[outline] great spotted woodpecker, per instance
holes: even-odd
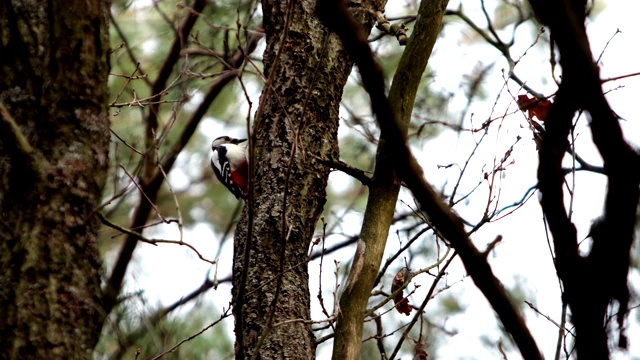
[[[211,165],[214,172],[219,181],[228,188],[231,193],[235,195],[237,199],[246,199],[248,192],[248,164],[247,143],[246,139],[235,139],[228,136],[221,136],[212,141],[212,146],[213,154],[211,158]]]

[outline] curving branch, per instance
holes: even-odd
[[[394,169],[406,184],[439,231],[452,245],[458,253],[468,273],[493,307],[505,328],[512,336],[521,353],[525,359],[542,359],[541,354],[519,311],[511,301],[504,287],[494,275],[483,254],[475,247],[466,234],[462,220],[448,207],[430,185],[424,179],[422,170],[408,148],[403,130],[396,121],[395,115],[384,91],[384,82],[380,68],[375,62],[365,37],[359,27],[353,22],[344,2],[338,0],[318,2],[317,13],[328,27],[339,35],[350,55],[358,66],[364,86],[371,98],[371,103],[382,133],[387,134],[386,140],[395,160]]]
[[[627,339],[623,331],[625,319],[628,313],[629,290],[627,284],[631,247],[634,235],[640,187],[640,156],[625,140],[616,115],[605,99],[597,66],[590,49],[585,27],[586,1],[562,1],[552,2],[529,0],[538,18],[550,28],[552,37],[560,53],[560,63],[563,72],[562,79],[556,100],[550,108],[539,156],[538,178],[542,197],[541,204],[553,238],[556,268],[564,288],[563,298],[570,307],[576,332],[576,349],[578,358],[605,359],[609,357],[608,339],[604,322],[609,304],[613,300],[618,302],[619,347],[626,347]],[[569,146],[568,137],[574,114],[580,110],[585,110],[589,115],[593,140],[604,161],[603,169],[608,178],[608,185],[603,216],[593,224],[590,233],[593,240],[590,252],[585,257],[579,253],[575,227],[567,215],[563,201],[563,190],[564,172],[561,167],[562,158]]]

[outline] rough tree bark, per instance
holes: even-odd
[[[105,316],[100,311],[100,278],[101,264],[96,242],[96,233],[99,223],[94,211],[99,203],[108,161],[109,123],[106,108],[107,101],[108,1],[67,1],[39,2],[14,0],[1,2],[0,8],[0,197],[0,359],[88,359],[98,338],[100,325]]]
[[[255,145],[253,193],[256,201],[248,201],[235,235],[233,293],[234,315],[236,319],[236,358],[242,359],[253,354],[258,346],[257,358],[281,358],[302,359],[315,357],[314,337],[309,324],[302,321],[310,319],[310,297],[308,285],[307,254],[317,221],[325,201],[325,191],[329,170],[317,158],[338,159],[337,135],[339,106],[343,87],[353,66],[337,37],[330,35],[314,14],[315,1],[292,1],[286,2],[269,0],[262,2],[267,45],[264,55],[264,70],[268,80],[265,85],[253,130],[253,141]],[[374,19],[368,10],[383,9],[384,2],[364,1],[351,2],[354,13],[368,34]],[[247,256],[247,238],[249,243]]]

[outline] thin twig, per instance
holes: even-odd
[[[210,260],[206,258],[193,246],[181,240],[151,239],[147,238],[140,233],[127,229],[116,224],[104,217],[101,213],[97,213],[100,219],[103,224],[121,232],[122,233],[135,237],[140,241],[156,246],[162,243],[170,244],[174,244],[187,247],[196,253],[199,258],[204,261],[214,265],[217,263],[217,260]]]
[[[119,165],[123,170],[127,176],[131,180],[132,184],[137,187],[141,194],[149,203],[151,207],[155,210],[157,214],[165,223],[169,223],[169,222],[161,213],[156,205],[149,197],[145,192],[142,187],[129,172],[123,164],[119,164]]]
[[[317,297],[321,306],[323,313],[327,318],[331,317],[325,307],[323,298],[322,293],[322,270],[324,257],[324,253],[326,233],[326,223],[322,217],[323,227],[323,233],[321,237],[321,254],[319,266],[319,279],[318,292]],[[335,333],[335,328],[331,322],[332,329]]]
[[[194,339],[202,334],[206,331],[215,326],[223,320],[231,315],[230,308],[229,306],[221,315],[220,318],[207,326],[197,333],[186,338],[181,341],[169,349],[168,349],[161,353],[157,356],[150,360],[155,360],[159,359],[165,355],[169,353],[173,353],[179,347],[183,344]]]
[[[124,77],[128,79],[127,80],[112,102],[112,103],[109,104],[109,106],[113,106],[117,101],[123,93],[128,85],[134,78],[135,73],[139,70],[140,64],[138,61],[135,68],[132,72],[130,76],[128,76],[120,75]],[[140,75],[140,77],[146,77],[146,74],[142,74],[144,75]]]
[[[544,317],[550,322],[561,330],[569,333],[574,336],[576,335],[571,332],[571,331],[565,328],[552,319],[552,318],[538,310],[531,302],[525,300],[524,302],[533,310],[540,315]]]
[[[158,161],[158,168],[161,173],[165,179],[165,183],[167,184],[168,189],[172,196],[174,202],[178,217],[177,222],[178,225],[180,242],[184,241],[183,240],[183,220],[180,205],[177,196],[174,191],[169,180],[167,175],[159,161],[159,156],[156,152],[156,156]]]

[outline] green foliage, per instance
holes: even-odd
[[[172,348],[180,342],[197,334],[209,325],[219,319],[220,315],[213,305],[201,303],[180,315],[168,317],[156,324],[146,324],[138,319],[140,315],[132,307],[133,303],[129,302],[125,307],[121,307],[114,312],[113,322],[117,329],[109,328],[104,333],[94,353],[94,358],[109,358],[132,359],[136,358],[136,351],[140,349],[140,360],[156,356]],[[186,342],[175,350],[162,357],[162,359],[189,360],[221,359],[229,356],[232,352],[232,342],[223,324],[218,324],[200,334]],[[141,337],[135,339],[131,345],[122,351],[122,342],[126,336],[142,329]]]
[[[466,306],[460,303],[460,302],[455,294],[447,293],[443,293],[439,298],[438,304],[440,309],[439,313],[445,316],[450,316],[458,314],[464,312],[466,308]]]
[[[207,6],[188,38],[182,40],[187,43],[184,55],[173,70],[162,98],[150,92],[174,40],[176,33],[188,12],[181,1],[160,1],[146,7],[140,7],[133,2],[120,1],[112,6],[111,49],[110,103],[122,105],[110,109],[113,133],[110,160],[111,167],[103,199],[110,202],[105,208],[105,214],[112,222],[126,227],[133,207],[141,196],[140,192],[130,181],[140,176],[143,154],[151,152],[159,163],[176,143],[208,88],[217,80],[210,75],[225,70],[223,60],[237,49],[240,40],[244,44],[246,33],[237,34],[237,1],[217,2],[212,6]],[[198,222],[209,222],[217,229],[226,229],[231,221],[230,215],[238,202],[214,178],[209,163],[210,149],[209,142],[222,133],[205,133],[203,129],[210,129],[213,122],[243,129],[247,114],[238,111],[238,107],[246,102],[242,88],[236,83],[225,87],[208,109],[203,127],[191,139],[169,175],[172,188],[163,185],[155,205],[164,219],[177,219],[176,200],[180,207],[183,226],[189,227]],[[159,102],[157,140],[149,150],[145,141],[145,123],[149,113],[149,102]],[[119,244],[110,238],[114,231],[103,231],[101,241],[101,248],[106,251]],[[256,81],[257,77],[247,76],[245,81]],[[241,6],[246,11],[249,1]]]
[[[193,2],[165,0],[142,6],[140,2],[114,1],[112,8],[111,44],[109,88],[112,138],[110,153],[110,169],[103,197],[105,206],[100,210],[109,221],[126,228],[130,225],[134,210],[145,197],[134,183],[144,177],[143,160],[148,153],[152,156],[156,171],[180,142],[183,133],[211,86],[218,81],[218,74],[227,70],[229,58],[241,45],[246,44],[246,34],[237,32],[237,20],[252,29],[258,24],[251,1],[239,5],[237,1],[208,2],[188,36],[176,37],[186,17],[191,14],[188,8]],[[167,230],[176,230],[178,218],[186,230],[200,223],[209,224],[219,234],[236,222],[238,202],[214,177],[209,164],[210,141],[232,126],[238,135],[244,132],[247,112],[237,110],[246,104],[245,94],[237,81],[225,87],[212,104],[205,109],[206,114],[171,169],[163,169],[168,174],[153,204],[149,228],[155,236],[178,241],[176,236],[165,235]],[[113,310],[104,329],[102,339],[96,349],[96,357],[134,359],[136,348],[141,348],[141,359],[155,356],[201,330],[220,317],[211,303],[200,304],[185,312],[183,306],[156,324],[150,317],[152,307],[136,294]],[[223,325],[217,325],[162,358],[185,359],[218,359],[232,355],[231,342]],[[152,89],[176,41],[181,41],[184,46],[159,95]],[[122,236],[119,231],[104,227],[100,234],[100,247],[103,254],[111,254],[119,247]],[[152,110],[158,123],[152,144],[148,142],[146,126]],[[252,89],[259,88],[260,78],[250,74],[242,79]],[[213,258],[208,249],[198,249],[209,258]],[[262,65],[257,60],[253,62],[258,68]],[[140,232],[145,229],[131,229]]]
[[[150,101],[159,101],[157,143],[148,149],[145,143],[145,120],[149,114],[149,106],[139,106],[136,102],[152,96],[151,87],[174,41],[174,35],[187,13],[180,0],[159,1],[145,8],[136,7],[132,1],[115,0],[113,4],[114,25],[111,29],[111,53],[110,100],[123,106],[110,109],[113,130],[127,145],[114,136],[111,149],[111,168],[103,200],[111,202],[102,211],[113,222],[126,227],[141,196],[139,190],[129,183],[140,176],[142,155],[147,152],[157,153],[159,162],[174,145],[208,89],[216,80],[215,74],[223,70],[229,54],[234,52],[247,34],[237,32],[238,22],[253,29],[260,21],[253,2],[221,1],[208,4],[190,36],[181,40],[188,44],[167,82],[167,93]],[[199,130],[191,139],[168,176],[171,187],[164,184],[154,204],[165,219],[178,219],[177,202],[181,210],[180,216],[185,228],[207,223],[219,234],[236,221],[233,216],[239,203],[214,177],[209,167],[210,139],[226,133],[245,134],[247,120],[256,111],[257,101],[249,110],[245,90],[237,82],[225,88],[208,109]],[[489,79],[498,76],[492,64],[478,62],[477,66],[459,69],[460,84],[452,90],[435,85],[439,75],[437,68],[428,69],[422,76],[409,129],[409,140],[416,149],[440,134],[444,127],[434,126],[435,122],[447,124],[454,128],[468,119],[467,108],[452,106],[451,100],[461,93],[468,103],[484,100],[494,101],[494,89],[486,85]],[[370,175],[373,168],[379,130],[371,111],[368,94],[362,89],[359,76],[354,72],[344,90],[341,112],[340,160]],[[122,358],[134,359],[135,346],[141,347],[143,357],[157,354],[198,331],[217,318],[212,307],[202,306],[149,327],[144,337],[137,340]],[[365,208],[368,189],[357,180],[335,170],[324,210],[328,230],[334,234],[351,233],[360,225],[343,221],[350,214],[360,218]],[[426,312],[433,313],[423,331],[427,336],[430,356],[450,335],[444,330],[447,318],[464,314],[468,306],[451,292],[438,293]],[[177,359],[220,358],[233,352],[224,328],[217,326],[182,347],[172,357]],[[120,338],[143,325],[146,311],[133,311],[130,306],[117,309],[96,353],[106,357],[118,349]],[[411,265],[431,259],[439,250],[430,231],[394,262],[377,288],[388,289],[398,265],[406,261]],[[396,216],[410,214],[395,223],[385,256],[398,248],[398,238],[405,243],[426,220],[412,214],[407,204],[397,204]],[[403,49],[394,37],[386,36],[372,43],[389,87]],[[512,4],[523,5],[522,1],[498,1],[489,11],[493,28],[507,40],[520,14]],[[485,44],[486,39],[457,17],[447,16],[444,28],[449,29],[464,27],[465,35],[456,46],[480,46],[499,55],[495,48]],[[253,58],[242,78],[248,96],[255,99],[263,84],[260,59]],[[535,301],[535,296],[528,288],[525,279],[518,278],[510,292],[513,302],[522,307],[524,300]],[[392,312],[384,318],[385,333],[393,331],[408,321]],[[103,253],[113,249],[120,238],[110,239],[117,231],[103,230],[100,238]],[[362,358],[379,358],[375,340],[369,340],[363,345]],[[421,331],[414,328],[402,349],[409,353]],[[473,20],[489,35],[482,12],[473,12]],[[538,33],[538,26],[532,23],[526,26],[532,40]],[[384,339],[388,351],[398,338],[397,334]],[[492,349],[496,349],[496,342],[488,335],[482,339]],[[370,321],[365,329],[365,338],[373,335],[375,330]],[[410,6],[398,12],[400,16],[416,14]],[[529,7],[523,6],[522,16],[529,18]],[[424,291],[430,285],[430,281],[418,282]],[[603,11],[599,1],[591,14]],[[637,247],[634,265],[640,267]],[[160,217],[154,214],[150,222],[156,223]],[[318,224],[316,234],[321,233],[322,224]],[[348,266],[341,266],[341,271],[348,272]],[[409,22],[409,35],[414,23]],[[373,39],[380,34],[374,31]]]

